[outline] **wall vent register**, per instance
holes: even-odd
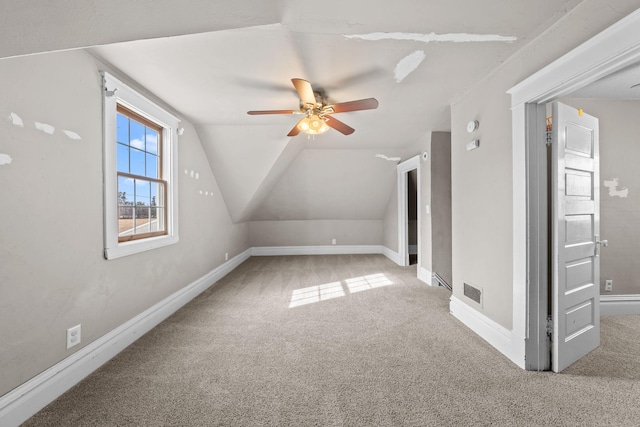
[[[464,295],[479,304],[481,304],[481,301],[482,293],[481,289],[476,288],[466,283],[464,283]]]

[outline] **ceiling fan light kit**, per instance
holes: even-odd
[[[345,135],[350,135],[356,130],[329,115],[338,113],[372,109],[376,109],[379,104],[375,98],[370,98],[335,104],[327,105],[325,99],[316,100],[316,96],[310,83],[304,79],[294,78],[292,82],[300,98],[300,105],[299,110],[271,110],[249,111],[246,114],[253,115],[278,114],[303,114],[305,115],[288,134],[287,136],[296,136],[301,132],[311,135],[317,135],[327,132],[331,127]]]
[[[313,114],[301,119],[297,125],[299,130],[305,133],[312,135],[320,134],[324,133],[329,130],[329,126],[327,124],[324,119],[317,115]]]

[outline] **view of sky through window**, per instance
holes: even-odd
[[[155,232],[163,229],[165,223],[161,220],[164,195],[164,182],[159,181],[161,177],[161,173],[159,149],[159,130],[150,127],[118,111],[116,119],[118,190],[119,220],[119,236],[128,236]]]

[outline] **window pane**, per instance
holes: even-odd
[[[158,129],[139,118],[133,113],[129,114],[123,106],[123,111],[116,113],[117,138],[116,147],[116,169],[118,176],[118,221],[120,241],[126,241],[137,238],[142,238],[151,233],[166,233],[167,225],[165,183],[150,181],[162,178],[161,145],[162,130]]]
[[[118,177],[118,205],[133,205],[134,201],[134,183],[132,179],[123,177]]]
[[[119,142],[128,145],[129,143],[129,119],[121,114],[117,112],[117,142]]]
[[[134,234],[138,234],[147,233],[150,231],[149,220],[150,220],[149,216],[150,212],[148,207],[136,206],[135,213],[135,229]]]
[[[150,206],[162,206],[164,205],[161,199],[164,190],[163,189],[163,184],[161,183],[152,182],[151,185],[151,189],[150,193],[151,197]]]
[[[143,151],[145,147],[145,126],[133,120],[130,120],[130,145]]]
[[[133,148],[130,148],[130,173],[136,175],[145,176],[145,156],[144,152]]]
[[[134,222],[133,217],[134,210],[133,206],[119,206],[119,217],[118,221],[119,231],[119,236],[129,236],[134,234],[133,223]]]
[[[118,143],[117,146],[117,171],[122,172],[129,173],[129,146]]]
[[[158,157],[152,154],[147,153],[146,156],[146,176],[152,178],[156,178],[156,179],[160,178],[158,175]]]
[[[129,236],[133,234],[134,212],[134,182],[132,179],[123,177],[118,177],[118,220],[119,236]]]
[[[157,155],[158,151],[158,132],[150,128],[146,128],[146,146],[145,151],[149,153]]]
[[[146,206],[146,207],[150,206],[150,202],[151,200],[150,195],[151,187],[150,182],[145,180],[135,179],[135,189],[136,193],[135,202],[136,206]]]

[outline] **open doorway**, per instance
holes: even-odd
[[[407,249],[409,256],[409,265],[416,265],[418,261],[418,183],[417,179],[418,175],[416,168],[407,172],[407,231],[408,235],[407,242]]]
[[[401,266],[420,265],[420,251],[421,243],[419,237],[421,233],[421,214],[419,209],[420,203],[420,163],[419,156],[415,156],[397,165],[397,171],[398,193],[398,253]]]
[[[594,226],[596,230],[595,249],[598,262],[593,264],[596,277],[593,283],[599,303],[599,315],[613,315],[640,314],[640,265],[636,262],[640,232],[640,205],[636,195],[640,187],[640,175],[637,171],[636,160],[640,154],[640,124],[637,119],[640,115],[640,86],[636,86],[640,81],[640,61],[615,72],[558,100],[562,103],[586,115],[596,116],[599,121],[599,177],[594,190],[599,205]]]
[[[563,236],[552,230],[550,234],[546,234],[548,209],[547,192],[545,134],[545,103],[562,99],[598,80],[640,61],[640,13],[634,13],[511,89],[512,101],[513,147],[514,255],[513,334],[525,337],[524,361],[526,369],[549,370],[548,330],[555,330],[551,339],[559,339],[555,333],[557,329],[556,319],[548,319],[548,300],[547,289],[549,240],[566,242]],[[598,237],[592,236],[593,250],[599,252]],[[567,219],[553,217],[552,222],[561,222]],[[600,302],[596,297],[594,310],[598,310]],[[580,305],[571,313],[576,313],[584,306]],[[567,348],[567,352],[574,352],[574,348]],[[555,186],[550,192],[557,193]],[[599,288],[599,279],[594,278]],[[556,299],[555,290],[551,297]],[[585,230],[590,227],[580,227]]]

